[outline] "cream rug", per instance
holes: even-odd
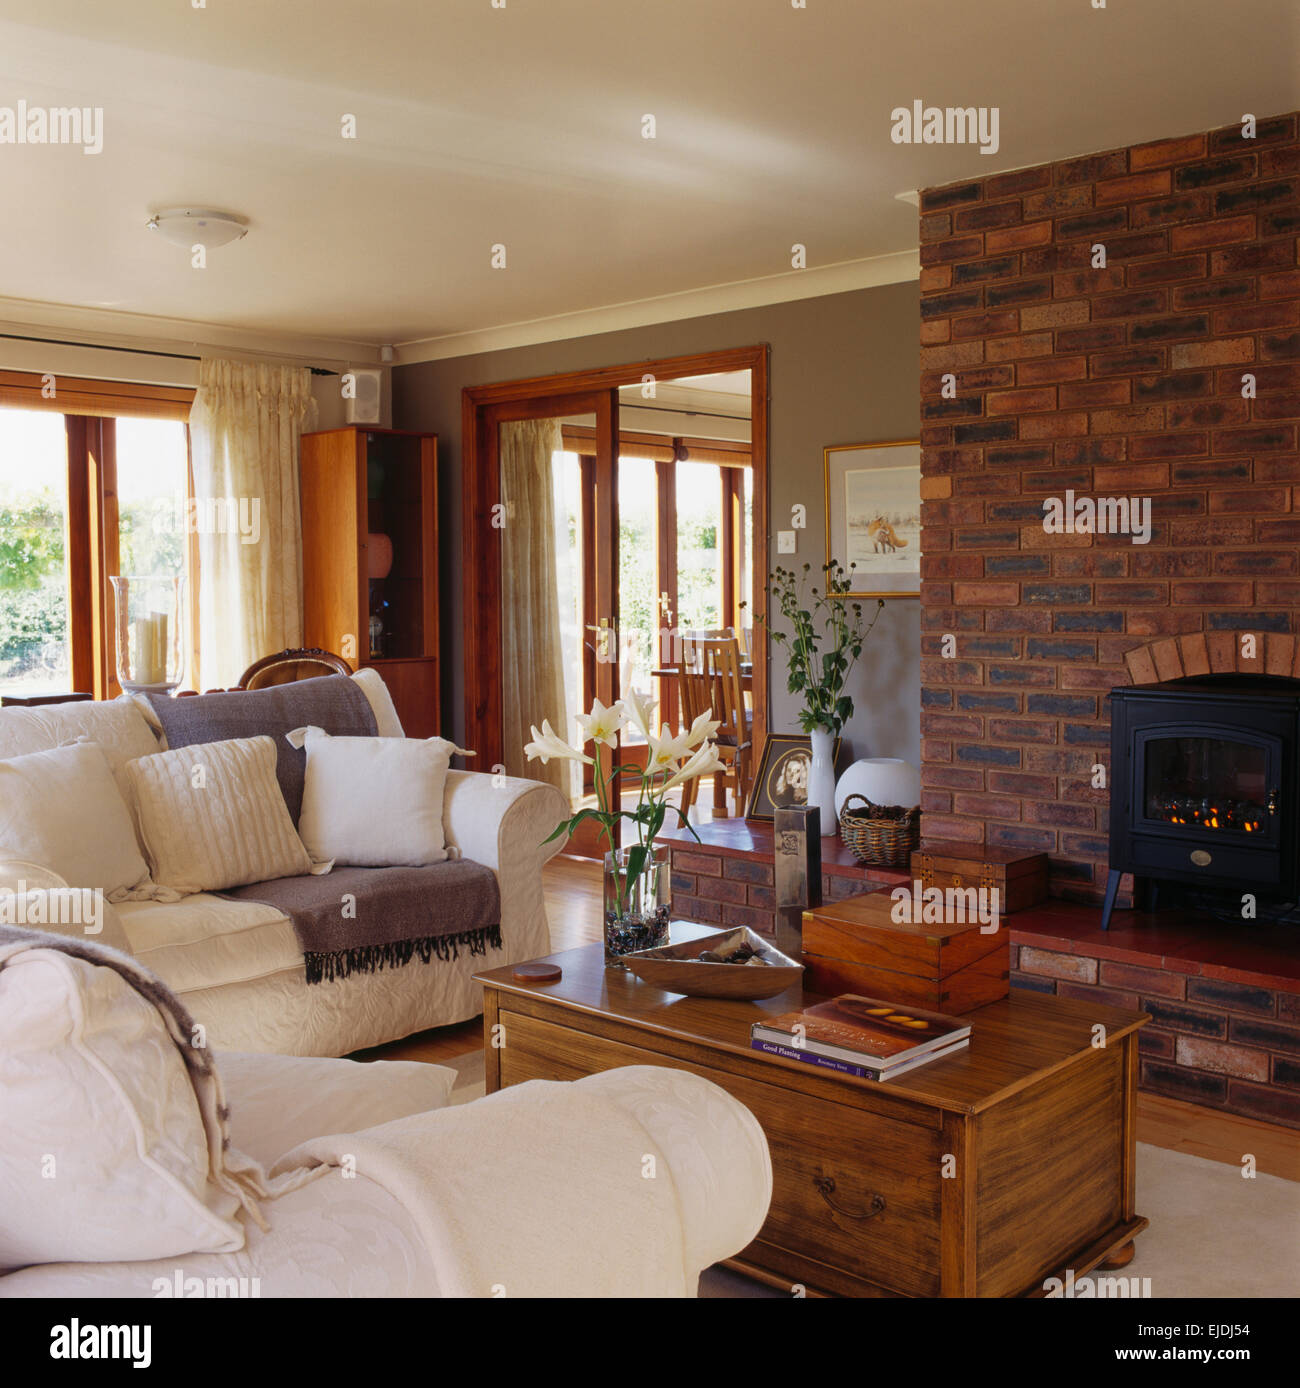
[[[1149,1280],[1152,1298],[1211,1297],[1215,1298],[1300,1297],[1300,1184],[1266,1174],[1244,1179],[1241,1168],[1144,1144],[1138,1144],[1137,1211],[1150,1220],[1150,1227],[1136,1238],[1136,1256],[1127,1267],[1106,1275]],[[700,1297],[774,1298],[785,1294],[717,1265],[701,1275]],[[485,1087],[483,1053],[477,1050],[443,1063],[458,1072],[450,1102],[467,1103],[483,1094]]]

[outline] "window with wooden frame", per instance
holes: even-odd
[[[181,574],[192,580],[196,569],[188,506],[192,491],[187,420],[194,390],[0,371],[0,695],[19,696],[79,692],[106,699],[118,695],[111,576]],[[193,581],[188,582],[191,646],[193,642]]]

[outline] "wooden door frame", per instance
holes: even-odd
[[[503,412],[544,411],[554,397],[583,395],[641,383],[649,376],[664,382],[680,377],[744,370],[751,371],[751,458],[753,474],[753,618],[766,615],[769,520],[769,344],[762,344],[468,387],[462,390],[462,569],[464,576],[462,614],[466,744],[478,750],[480,765],[489,767],[502,761],[502,690],[499,660],[501,633],[501,531],[490,523],[500,499],[495,440],[489,433],[489,415],[494,428]],[[769,642],[756,620],[753,651],[754,745],[760,747],[767,727]],[[617,567],[609,593],[610,575],[599,587],[617,603]],[[603,453],[610,449],[611,440],[603,439],[597,443]],[[617,436],[617,411],[612,424]]]

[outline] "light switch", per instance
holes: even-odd
[[[777,552],[783,554],[793,554],[797,552],[796,532],[791,529],[778,531],[777,536]]]

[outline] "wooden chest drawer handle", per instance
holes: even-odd
[[[869,1208],[864,1211],[856,1211],[847,1208],[833,1198],[836,1188],[835,1178],[824,1176],[813,1176],[813,1183],[815,1188],[829,1206],[838,1213],[855,1220],[867,1220],[886,1209],[886,1202],[883,1196],[876,1194],[872,1195]]]

